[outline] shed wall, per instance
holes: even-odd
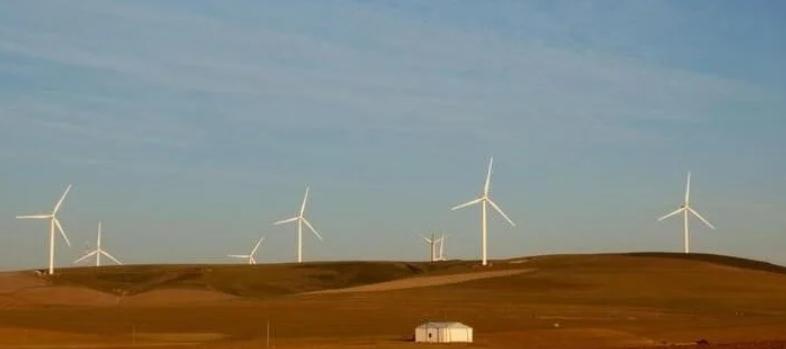
[[[469,328],[433,327],[418,327],[415,331],[415,341],[423,343],[445,343],[458,342],[469,343],[473,342],[473,330]]]

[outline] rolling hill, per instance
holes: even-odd
[[[394,348],[414,346],[407,341],[414,327],[427,320],[458,320],[476,328],[476,347],[497,348],[529,346],[542,348],[643,347],[691,344],[702,338],[711,343],[754,343],[745,345],[782,345],[786,339],[786,267],[732,257],[699,254],[633,253],[627,254],[563,255],[541,256],[498,261],[484,269],[475,262],[457,261],[434,263],[378,262],[339,262],[257,265],[154,265],[64,269],[52,278],[31,272],[0,273],[0,348],[23,345],[119,346],[146,345],[181,347],[191,345],[207,348],[252,348],[266,344],[268,320],[276,348]]]

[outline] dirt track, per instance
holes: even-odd
[[[327,290],[304,293],[307,294],[327,294],[344,293],[367,292],[378,292],[438,286],[455,284],[477,280],[508,276],[534,271],[534,269],[516,269],[514,270],[505,270],[467,273],[446,275],[434,276],[416,277],[373,284],[347,288]]]

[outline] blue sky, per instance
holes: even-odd
[[[0,3],[0,213],[0,269],[40,267],[46,263],[46,223],[14,220],[14,215],[47,210],[69,182],[75,184],[60,217],[76,245],[68,250],[59,242],[58,263],[68,264],[93,242],[96,222],[103,219],[107,246],[119,258],[132,263],[185,262],[228,262],[224,254],[245,252],[260,234],[268,236],[261,261],[291,261],[295,254],[294,226],[272,227],[272,221],[293,215],[306,185],[312,185],[311,220],[327,240],[305,239],[306,260],[375,259],[422,260],[427,251],[417,235],[440,229],[449,233],[448,255],[455,258],[479,257],[479,211],[449,212],[449,208],[478,194],[489,155],[497,160],[492,194],[519,226],[511,229],[497,216],[490,221],[490,256],[503,257],[549,253],[681,250],[680,220],[657,223],[654,219],[679,205],[687,171],[694,171],[694,205],[719,228],[714,232],[694,224],[693,246],[696,251],[730,254],[786,264],[786,163],[786,25],[781,17],[786,8],[780,1],[541,1],[279,1],[206,1],[55,1]]]

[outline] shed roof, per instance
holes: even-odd
[[[420,328],[470,328],[470,327],[462,323],[458,322],[427,322],[417,327]]]

